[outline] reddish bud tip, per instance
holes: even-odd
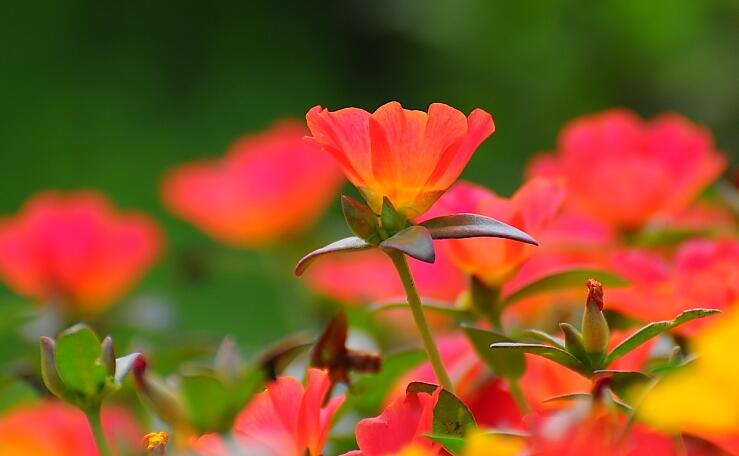
[[[602,283],[592,278],[587,280],[586,285],[588,289],[588,295],[587,300],[588,304],[595,304],[599,310],[603,310],[604,306],[604,301],[603,299],[604,295]]]
[[[134,378],[138,386],[143,390],[145,390],[145,382],[143,377],[145,372],[147,368],[148,363],[144,355],[140,355],[135,359],[133,367],[133,372]]]

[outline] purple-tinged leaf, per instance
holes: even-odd
[[[475,237],[495,237],[513,240],[535,245],[539,243],[532,237],[519,229],[492,218],[477,214],[461,213],[450,215],[437,217],[425,221],[419,224],[428,229],[433,239],[455,239]]]
[[[435,262],[435,252],[432,238],[429,232],[425,227],[419,226],[410,226],[380,243],[380,248],[399,251],[412,257],[424,262],[431,263]]]
[[[313,261],[323,255],[337,252],[366,250],[375,247],[359,237],[353,236],[333,242],[308,254],[301,259],[296,266],[295,273],[298,277],[303,274]]]

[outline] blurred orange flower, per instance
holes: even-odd
[[[165,204],[173,213],[193,224],[215,239],[231,245],[250,247],[264,245],[305,230],[314,224],[335,197],[342,180],[340,171],[330,156],[305,140],[306,129],[294,122],[287,121],[276,125],[262,133],[248,135],[236,142],[222,159],[189,163],[176,167],[165,176],[162,187],[162,195]]]
[[[510,199],[503,198],[483,187],[464,182],[454,186],[434,207],[430,213],[475,213],[492,217],[516,227],[536,237],[554,218],[565,196],[564,186],[561,181],[538,178],[525,183]],[[499,286],[512,277],[525,261],[533,255],[535,248],[527,244],[503,239],[473,238],[471,239],[450,240],[439,243],[446,249],[454,263],[469,275],[474,275],[492,286]]]
[[[158,227],[152,219],[142,214],[116,211],[104,195],[91,191],[63,194],[47,190],[30,199],[17,215],[0,221],[0,276],[17,293],[34,298],[44,304],[53,303],[75,313],[92,314],[105,310],[126,292],[157,259],[162,243],[162,236]]]
[[[615,289],[609,292],[609,307],[644,321],[668,320],[673,318],[682,311],[698,307],[725,310],[732,308],[739,299],[739,240],[735,238],[726,238],[718,240],[694,239],[680,245],[671,262],[654,252],[643,250],[633,250],[616,253],[613,259],[615,270],[629,280],[634,285],[624,289]],[[708,323],[710,319],[694,321],[680,327],[679,331],[689,334]]]
[[[13,409],[0,418],[0,456],[98,456],[98,452],[92,432],[84,415],[81,411],[58,402],[50,401],[38,404],[26,404]],[[124,448],[130,450],[140,448],[142,435],[131,415],[124,410],[107,406],[103,413],[103,421],[109,441],[122,452]]]
[[[356,108],[347,108],[332,112],[319,106],[312,108],[306,117],[314,140],[335,157],[347,177],[360,191],[374,212],[380,214],[383,197],[387,197],[399,212],[409,218],[417,217],[427,211],[433,204],[457,179],[477,148],[494,130],[493,118],[486,112],[477,108],[467,117],[459,111],[445,104],[435,103],[429,106],[428,112],[404,109],[398,102],[389,102],[372,113]]]
[[[683,209],[704,189],[716,179],[726,167],[726,158],[716,151],[711,132],[676,114],[664,114],[648,122],[629,110],[616,109],[581,117],[570,122],[561,132],[556,153],[539,155],[530,165],[529,173],[533,176],[565,176],[568,186],[568,205],[574,209],[605,222],[624,229],[636,229],[657,215]]]

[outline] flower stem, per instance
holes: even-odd
[[[101,456],[112,456],[112,453],[107,441],[102,424],[100,406],[92,407],[84,411],[91,428],[98,449]]]
[[[429,359],[438,380],[443,388],[453,393],[453,385],[449,376],[443,364],[438,348],[428,325],[414,281],[413,277],[404,254],[396,251],[386,252],[393,262],[400,278],[406,293],[409,305]]]

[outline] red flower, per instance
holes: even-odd
[[[97,447],[88,423],[83,412],[58,402],[49,402],[23,405],[13,409],[0,418],[0,456],[98,456]],[[141,433],[131,415],[122,409],[107,407],[103,412],[103,422],[109,441],[122,453],[124,448],[130,450],[138,450],[141,445]]]
[[[433,442],[425,436],[432,432],[433,414],[441,389],[439,387],[433,394],[423,393],[409,393],[390,404],[379,417],[363,419],[356,426],[356,438],[360,450],[347,453],[343,456],[384,456],[394,454],[413,444],[420,448],[424,448],[434,451],[441,451],[441,445]]]
[[[9,286],[20,294],[32,297],[42,303],[56,302],[68,310],[84,314],[101,312],[110,306],[133,285],[157,258],[162,241],[160,232],[154,221],[142,214],[117,212],[105,196],[95,192],[88,191],[64,195],[54,192],[43,192],[29,200],[18,215],[0,221],[0,275]]]
[[[411,219],[425,213],[441,195],[455,182],[480,143],[494,132],[492,116],[478,108],[467,117],[459,111],[445,104],[435,103],[429,106],[428,112],[403,109],[398,102],[389,102],[372,113],[356,108],[347,108],[332,112],[319,106],[312,108],[306,116],[314,140],[335,157],[347,177],[360,191],[375,213],[380,213],[383,197],[387,197],[399,212]]]
[[[257,454],[267,456],[322,456],[333,418],[344,400],[344,396],[336,397],[323,406],[330,387],[330,381],[326,372],[318,369],[309,369],[307,386],[305,388],[298,380],[291,377],[281,377],[269,384],[266,391],[257,395],[238,417],[234,429],[234,435],[243,452],[237,454]],[[214,435],[202,436],[194,446],[201,454],[214,455],[225,455],[229,454],[220,438]]]
[[[575,119],[562,130],[556,152],[535,158],[530,167],[530,174],[537,176],[565,176],[568,183],[568,205],[577,210],[618,227],[630,229],[637,228],[657,215],[685,208],[707,186],[719,176],[726,166],[726,158],[716,151],[710,131],[694,124],[684,117],[674,114],[664,114],[647,123],[630,111],[617,109]]]
[[[477,213],[495,218],[537,236],[554,218],[564,197],[564,187],[560,182],[544,179],[535,179],[525,184],[511,199],[502,198],[482,187],[469,183],[459,183],[432,208],[432,213]],[[500,285],[511,277],[534,252],[534,247],[523,243],[503,239],[471,238],[473,239],[449,240],[443,244],[454,263],[469,275],[474,275],[491,285]]]
[[[342,180],[340,172],[330,156],[304,140],[306,129],[292,122],[286,122],[275,126],[263,133],[246,136],[235,143],[221,160],[195,162],[182,165],[169,172],[163,182],[162,193],[165,204],[175,214],[193,224],[214,238],[231,245],[252,247],[267,244],[304,230],[313,225],[336,195]]]

